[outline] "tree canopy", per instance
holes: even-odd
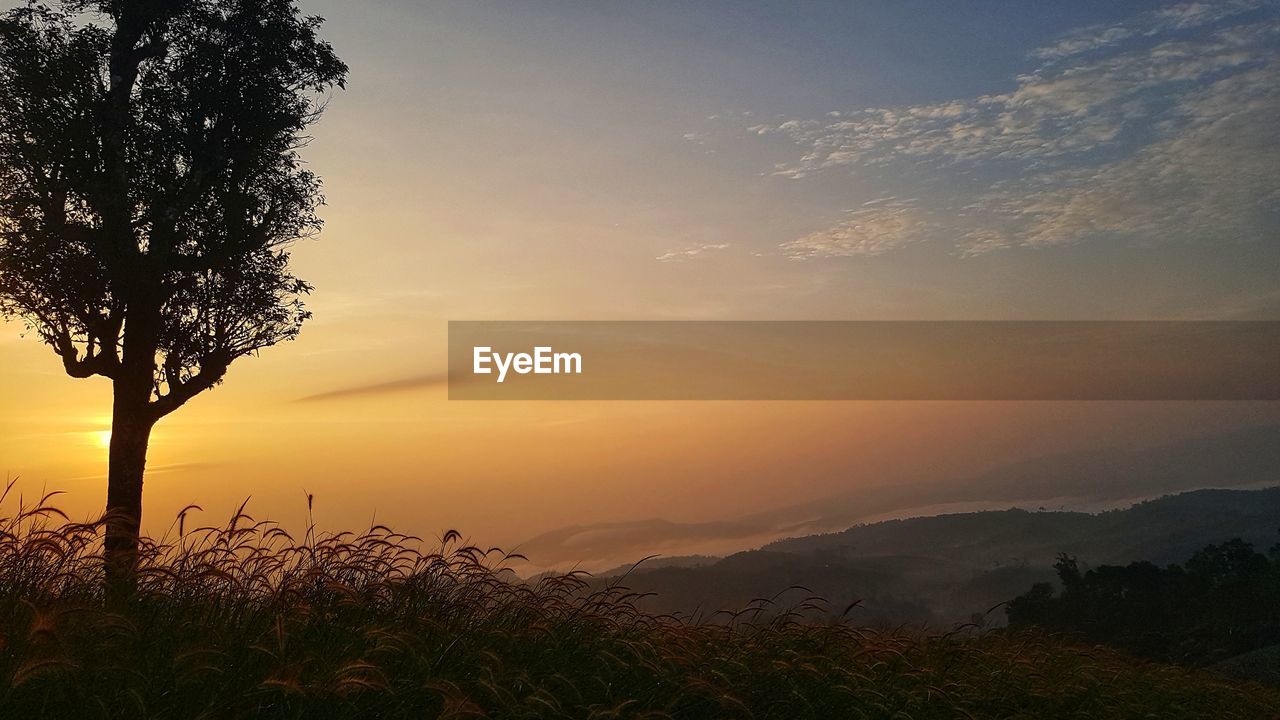
[[[151,385],[144,412],[154,421],[221,380],[232,360],[295,336],[309,315],[301,299],[311,287],[290,272],[288,244],[319,231],[320,183],[298,156],[330,90],[343,85],[346,67],[317,33],[319,18],[302,16],[291,0],[117,0],[110,2],[67,2],[54,7],[32,3],[0,18],[0,312],[20,319],[57,353],[69,375],[119,377],[145,368]]]
[[[1012,627],[1035,625],[1081,635],[1092,641],[1115,645],[1149,658],[1193,665],[1206,664],[1258,648],[1280,643],[1280,544],[1265,555],[1255,551],[1250,543],[1235,539],[1218,545],[1210,545],[1195,553],[1183,566],[1174,564],[1163,568],[1149,562],[1137,562],[1124,566],[1105,565],[1082,571],[1076,558],[1062,554],[1055,566],[1062,588],[1056,596],[1052,585],[1041,582],[1011,602],[1006,610]]]

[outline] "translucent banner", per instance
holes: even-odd
[[[565,321],[561,322],[455,321],[449,322],[449,398],[458,400],[1280,400],[1280,321],[1057,321],[1035,322],[938,321],[692,321]]]

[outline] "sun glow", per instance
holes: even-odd
[[[111,434],[111,430],[100,430],[98,431],[93,431],[91,434],[96,445],[102,448],[109,448],[110,444]]]

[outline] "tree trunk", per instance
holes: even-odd
[[[136,570],[138,555],[140,522],[142,514],[142,488],[148,442],[154,422],[146,406],[151,392],[149,375],[145,380],[121,378],[115,381],[110,444],[104,558],[108,593],[117,597],[130,596],[136,589]]]

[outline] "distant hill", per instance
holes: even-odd
[[[689,555],[685,556],[658,556],[634,563],[625,564],[594,574],[598,577],[613,577],[671,567],[688,568],[695,568],[713,564],[723,559],[717,556],[703,555]]]
[[[1250,488],[1280,483],[1280,426],[1270,424],[1139,448],[1102,447],[1043,456],[1009,463],[966,477],[941,476],[930,482],[860,486],[835,495],[738,517],[702,522],[678,522],[655,518],[623,522],[585,524],[555,529],[521,543],[520,551],[539,566],[569,565],[610,569],[630,559],[658,553],[682,555],[693,552],[720,554],[724,550],[758,546],[774,539],[842,529],[861,521],[1013,507],[1089,510],[1121,506],[1139,499],[1206,488]]]
[[[954,514],[857,525],[841,532],[784,540],[697,567],[658,567],[631,573],[625,584],[638,591],[658,593],[644,601],[647,610],[691,614],[744,607],[755,598],[769,596],[797,584],[830,600],[837,613],[855,599],[863,600],[858,617],[869,622],[949,624],[965,620],[1027,590],[1033,582],[1054,580],[1052,564],[1058,552],[1071,553],[1087,564],[1123,564],[1141,559],[1160,564],[1180,562],[1205,545],[1238,537],[1264,550],[1280,541],[1280,486],[1259,490],[1199,490],[1143,502],[1128,508],[1099,513],[1011,510]],[[805,593],[797,590],[780,598],[780,605],[799,601]]]

